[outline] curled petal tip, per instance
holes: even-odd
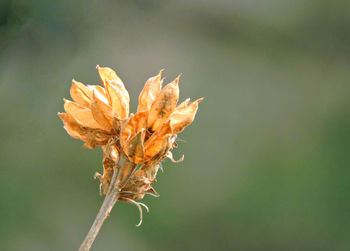
[[[161,80],[162,75],[164,71],[164,69],[161,69],[158,74],[157,78],[160,80]]]
[[[149,213],[149,209],[147,205],[143,203],[139,202],[138,203],[145,208],[147,213]]]
[[[206,97],[202,97],[202,98],[197,99],[195,102],[199,103],[203,101],[205,98]]]
[[[98,65],[96,65],[96,69],[99,69],[101,67]]]
[[[147,193],[148,194],[155,197],[159,197],[160,196],[158,192],[152,187],[150,187]]]
[[[138,224],[136,225],[137,227],[141,226],[142,222],[143,215],[141,206],[139,205],[142,204],[146,207],[146,211],[148,208],[148,207],[142,203],[139,203],[131,199],[127,198],[125,198],[124,201],[125,201],[132,204],[136,205],[139,211],[140,215],[140,220]]]
[[[176,85],[178,85],[180,77],[182,76],[182,72],[181,74],[179,74],[176,78],[173,83]]]
[[[155,78],[156,81],[162,81],[162,74],[164,70],[165,69],[161,69],[158,74]]]
[[[103,176],[99,173],[97,172],[96,171],[93,177],[95,179],[99,178],[97,179],[101,180]]]
[[[170,151],[167,153],[167,157],[174,163],[179,163],[183,161],[184,159],[184,155],[182,155],[182,157],[180,159],[176,160],[174,159],[172,153]]]

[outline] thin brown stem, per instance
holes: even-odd
[[[125,181],[121,182],[120,178],[119,178],[121,174],[126,168],[129,169],[131,163],[128,161],[127,156],[121,156],[118,164],[118,168],[114,168],[113,176],[110,183],[109,188],[102,205],[88,233],[80,247],[78,251],[88,251],[91,247],[101,228],[105,220],[109,215],[116,202],[117,202],[120,196],[121,183],[125,183]]]

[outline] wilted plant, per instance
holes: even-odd
[[[179,96],[178,77],[162,89],[163,80],[161,77],[162,69],[157,76],[149,78],[139,96],[139,102],[136,114],[129,114],[129,95],[122,81],[111,68],[96,66],[104,87],[92,84],[87,86],[74,80],[70,92],[73,101],[65,100],[64,108],[66,112],[58,114],[64,123],[64,127],[69,135],[85,142],[84,147],[91,148],[101,146],[104,154],[103,161],[103,175],[96,173],[94,177],[100,179],[100,193],[106,195],[99,212],[89,232],[79,250],[89,250],[103,223],[117,201],[122,201],[136,205],[140,212],[140,221],[138,227],[142,222],[142,205],[148,212],[148,208],[145,204],[136,201],[143,198],[146,193],[158,197],[159,195],[151,185],[156,181],[157,172],[160,168],[161,161],[165,158],[169,158],[174,162],[178,162],[173,159],[171,149],[177,146],[175,141],[178,134],[193,121],[199,104],[203,98],[190,103],[189,98],[177,106]]]

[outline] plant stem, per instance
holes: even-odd
[[[89,231],[79,249],[79,251],[86,251],[90,250],[91,247],[101,228],[105,220],[109,215],[112,209],[117,201],[119,197],[119,192],[116,188],[117,184],[117,179],[116,179],[118,171],[117,169],[114,169],[113,177],[110,184],[108,192],[106,195],[102,205]]]
[[[91,247],[101,228],[105,220],[109,215],[116,202],[117,202],[120,196],[120,191],[121,189],[129,178],[136,165],[130,162],[125,155],[121,155],[118,164],[118,168],[114,168],[113,176],[110,183],[109,188],[102,205],[88,233],[80,247],[78,251],[88,251]]]

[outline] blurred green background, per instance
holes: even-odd
[[[86,84],[97,84],[99,79],[95,68],[97,64],[114,68],[123,80],[131,96],[131,110],[135,112],[138,96],[146,79],[164,68],[167,82],[173,80],[179,73],[183,73],[180,83],[180,99],[206,97],[201,104],[195,122],[180,135],[175,157],[185,154],[185,162],[174,164],[167,160],[163,164],[165,172],[159,174],[156,189],[162,195],[158,198],[148,197],[143,200],[151,208],[140,228],[135,227],[139,217],[137,207],[119,202],[107,220],[92,250],[350,250],[350,1],[309,0],[163,1],[105,1],[101,0],[69,1],[18,0],[0,2],[0,164],[0,250],[76,250],[90,227],[104,198],[98,195],[98,181],[93,179],[94,171],[101,171],[102,154],[100,150],[80,149],[83,143],[68,136],[56,114],[63,110],[63,97],[68,98],[72,77]]]

